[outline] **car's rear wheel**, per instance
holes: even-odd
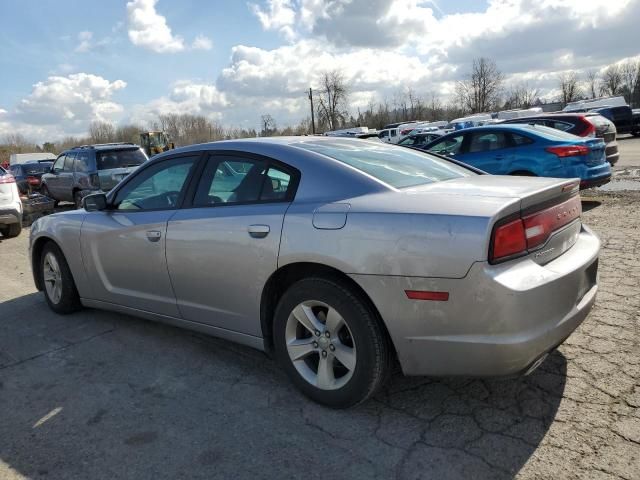
[[[21,234],[22,226],[19,222],[12,224],[0,226],[0,233],[3,237],[8,238],[12,238],[16,237]]]
[[[43,184],[41,190],[43,195],[54,200],[54,206],[57,206],[59,202],[57,201],[59,200],[54,199],[49,190],[46,184]]]
[[[276,309],[274,323],[274,340],[276,356],[292,381],[304,394],[319,403],[336,408],[345,408],[363,402],[376,392],[387,377],[391,363],[391,350],[386,336],[374,312],[352,289],[338,281],[321,278],[310,278],[298,281],[285,292]]]
[[[60,314],[67,314],[75,312],[81,308],[79,297],[69,266],[61,250],[53,242],[49,242],[43,249],[41,257],[40,267],[41,281],[44,288],[44,292],[46,300],[52,310]]]

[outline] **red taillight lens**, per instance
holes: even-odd
[[[570,199],[562,203],[524,217],[523,219],[527,244],[527,248],[531,249],[545,243],[552,232],[570,223],[581,216],[581,201],[579,196],[575,196]]]
[[[491,253],[491,261],[496,261],[526,251],[527,245],[524,223],[521,218],[518,218],[495,228],[493,235],[493,239]]]
[[[40,180],[38,177],[28,176],[27,178],[27,182],[31,185],[38,185],[40,184]]]
[[[585,130],[581,132],[579,136],[584,137],[596,137],[596,129],[595,125],[588,120],[584,118],[583,117],[583,121],[585,125]]]
[[[589,147],[581,145],[573,145],[569,146],[563,146],[547,147],[545,150],[550,153],[552,153],[562,158],[569,157],[586,155],[590,152]]]
[[[494,227],[489,258],[492,264],[519,254],[523,255],[544,245],[552,233],[569,224],[580,217],[582,212],[580,196],[576,195],[561,203]],[[566,187],[575,187],[576,183],[566,185]]]
[[[7,174],[0,176],[0,184],[3,184],[16,183],[15,180],[14,176],[11,174]]]

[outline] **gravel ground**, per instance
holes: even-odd
[[[28,233],[0,243],[0,479],[37,478],[369,478],[533,478],[640,479],[640,192],[593,192],[585,199],[585,220],[604,241],[600,263],[600,290],[596,307],[580,328],[529,377],[507,380],[397,378],[372,401],[349,411],[332,411],[311,403],[295,391],[274,363],[259,352],[216,339],[122,315],[89,310],[65,318],[52,314],[32,284],[26,250]]]

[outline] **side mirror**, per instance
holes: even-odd
[[[82,200],[82,204],[86,211],[88,212],[105,210],[107,207],[107,196],[103,193],[95,193],[97,194],[86,195]]]

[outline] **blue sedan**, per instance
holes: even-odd
[[[611,165],[606,161],[605,144],[602,139],[578,137],[559,130],[537,125],[517,125],[509,124],[478,127],[450,133],[422,147],[422,149],[450,157],[491,174],[502,175],[517,175],[568,178],[581,178],[580,188],[587,188],[605,184],[611,180]]]

